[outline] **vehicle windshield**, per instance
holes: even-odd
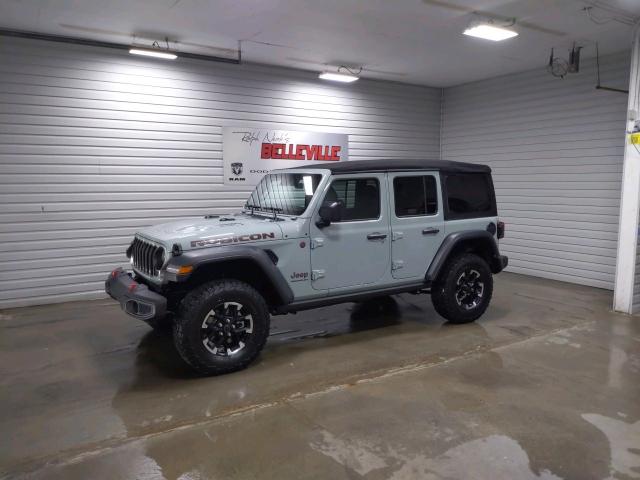
[[[275,173],[265,175],[248,199],[244,208],[253,211],[261,211],[286,215],[298,216],[304,213],[312,199],[322,178],[321,174],[293,173]]]

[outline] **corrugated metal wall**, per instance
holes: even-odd
[[[101,296],[106,273],[125,260],[123,252],[137,228],[186,216],[233,211],[241,205],[249,192],[222,186],[221,127],[231,125],[276,125],[282,128],[336,132],[350,134],[350,159],[360,159],[439,156],[441,90],[364,80],[348,86],[320,82],[314,73],[267,67],[183,60],[168,62],[140,59],[121,51],[0,37],[0,308]]]
[[[446,89],[444,94],[442,152],[443,159],[487,163],[493,169],[500,216],[507,222],[507,233],[500,249],[510,257],[510,271],[599,287],[613,289],[627,102],[627,95],[595,90],[595,65],[593,61],[585,61],[579,74],[568,75],[565,79],[553,78],[544,68]],[[602,80],[604,85],[627,88],[629,76],[629,57],[627,53],[601,58]]]

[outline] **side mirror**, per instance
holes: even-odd
[[[343,203],[340,201],[336,201],[334,202],[324,202],[320,208],[318,212],[320,218],[315,224],[320,228],[328,226],[334,222],[340,222],[342,219],[343,207]]]

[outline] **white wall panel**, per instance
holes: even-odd
[[[125,261],[123,253],[136,228],[189,216],[238,210],[249,190],[222,186],[222,126],[259,126],[267,124],[283,128],[348,133],[351,159],[439,157],[441,90],[364,80],[348,86],[320,82],[314,73],[252,65],[234,65],[180,59],[174,62],[146,60],[120,51],[0,37],[0,308],[102,296],[105,274]]]
[[[510,259],[510,271],[612,289],[614,281],[627,95],[595,89],[595,65],[593,61],[585,61],[579,74],[568,75],[565,79],[553,78],[542,66],[537,70],[444,89],[441,158],[489,164],[492,168],[500,215],[507,225],[506,237],[501,243],[501,249]],[[606,85],[627,89],[629,74],[629,55],[625,53],[601,58],[602,82]]]

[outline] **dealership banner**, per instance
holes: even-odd
[[[288,168],[312,164],[327,164],[335,162],[348,160],[348,135],[318,132],[293,131],[262,128],[223,127],[223,136],[224,185],[240,185],[255,186],[265,174],[274,169]]]

